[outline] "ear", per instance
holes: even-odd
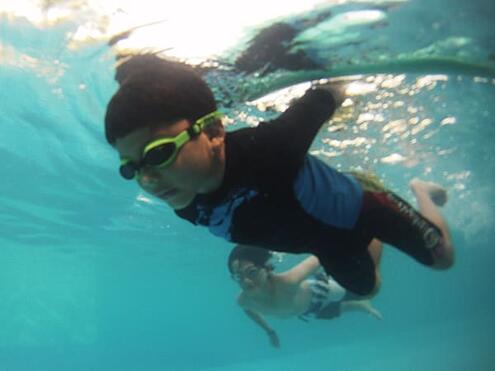
[[[224,141],[225,135],[220,135],[222,136],[216,136],[212,138],[209,139],[211,144],[212,151],[216,159],[222,159],[224,155],[224,148],[225,146]]]
[[[223,126],[221,122],[219,122],[209,126],[204,129],[204,133],[207,135],[210,140],[212,140],[216,138],[222,138],[222,141],[225,136],[225,131]]]
[[[222,148],[224,144],[225,135],[225,131],[223,126],[221,125],[213,125],[205,129],[205,133],[212,144],[213,148]]]
[[[225,152],[225,141],[224,143],[225,136],[225,132],[222,126],[213,128],[206,134],[210,143],[210,147],[214,157],[216,159],[221,163],[225,162],[224,161]]]

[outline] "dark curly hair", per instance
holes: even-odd
[[[115,78],[120,86],[108,104],[105,119],[105,133],[107,141],[111,144],[115,144],[116,139],[121,138],[143,127],[161,124],[173,123],[181,119],[186,119],[192,123],[201,117],[216,110],[217,106],[212,91],[195,70],[186,64],[161,58],[153,54],[134,55],[117,67]]]
[[[232,267],[233,261],[238,260],[247,261],[252,263],[256,266],[265,268],[269,270],[273,270],[273,265],[268,263],[268,262],[272,256],[272,251],[248,245],[236,245],[231,251],[228,258],[228,268],[231,274],[233,274]]]

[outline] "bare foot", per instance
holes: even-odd
[[[423,181],[418,178],[413,178],[410,182],[410,186],[411,190],[415,193],[423,193],[423,192],[427,193],[434,204],[441,207],[447,202],[447,191],[442,187],[436,183]]]

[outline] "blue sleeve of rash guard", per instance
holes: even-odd
[[[361,207],[363,194],[361,186],[354,177],[340,172],[327,165],[320,160],[313,156],[308,155],[303,166],[298,175],[294,184],[294,191],[296,197],[305,211],[316,219],[328,225],[340,228],[349,229],[353,228],[358,218]]]

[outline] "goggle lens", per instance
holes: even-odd
[[[236,273],[233,274],[232,277],[235,281],[240,282],[245,278],[252,280],[256,279],[261,268],[255,267],[256,266],[252,266],[240,272]]]
[[[142,161],[145,165],[154,166],[159,166],[164,164],[168,162],[174,155],[176,151],[176,147],[175,143],[171,142],[172,143],[165,143],[153,148],[146,152],[144,156]]]
[[[222,117],[222,113],[215,111],[197,120],[193,126],[179,134],[174,138],[168,138],[160,139],[157,144],[153,142],[147,146],[140,162],[135,164],[133,161],[128,161],[121,164],[119,171],[122,177],[128,180],[134,179],[136,172],[144,166],[163,167],[170,165],[174,160],[179,149],[189,140],[200,133],[205,126],[209,125]]]

